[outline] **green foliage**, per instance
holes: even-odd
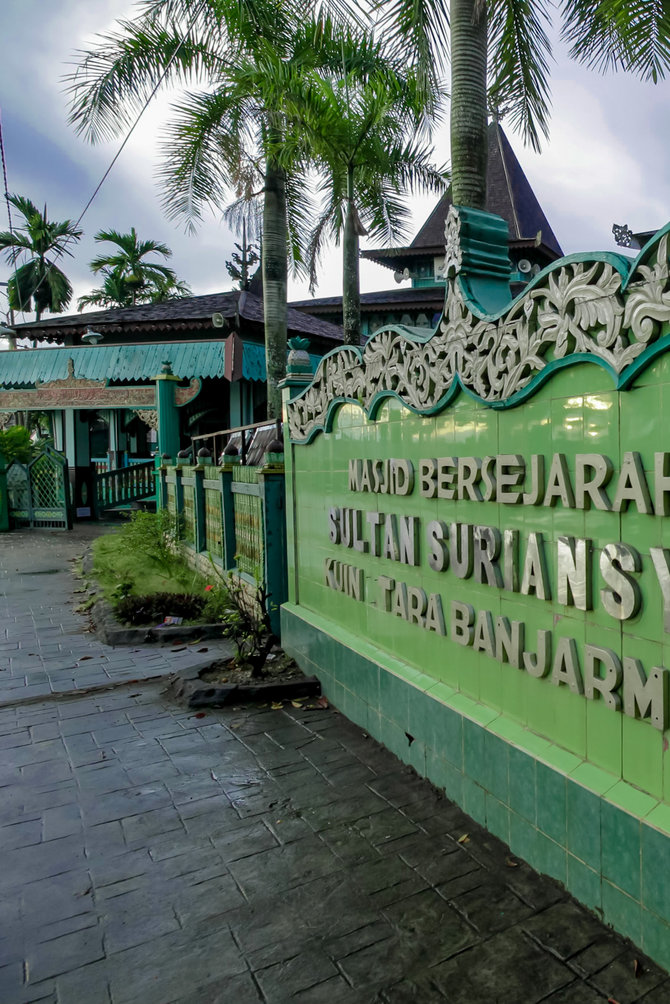
[[[127,555],[140,556],[156,565],[166,575],[171,575],[180,562],[177,545],[179,540],[178,525],[173,515],[165,509],[159,509],[158,512],[134,512],[116,538],[118,549]]]
[[[66,276],[53,260],[65,254],[71,255],[67,244],[79,240],[82,233],[70,219],[60,222],[49,221],[47,215],[47,205],[42,212],[27,197],[11,195],[8,200],[24,218],[25,223],[16,226],[13,232],[0,232],[0,250],[4,250],[6,259],[15,269],[8,282],[8,296],[10,308],[21,311],[34,310],[39,318],[44,309],[56,313],[66,308],[72,297],[72,287]]]
[[[79,311],[86,306],[129,306],[137,303],[158,302],[192,294],[189,285],[178,279],[176,274],[171,268],[156,262],[146,260],[148,255],[158,254],[168,259],[172,254],[171,249],[163,243],[152,240],[139,240],[134,227],[129,234],[123,234],[113,230],[99,232],[94,236],[97,242],[109,242],[117,247],[111,251],[98,256],[90,264],[92,271],[103,276],[102,286],[79,298]]]
[[[169,616],[182,617],[187,620],[196,620],[201,617],[206,602],[204,597],[188,593],[159,592],[145,595],[130,595],[120,600],[116,605],[116,615],[122,621],[133,626],[159,623]]]
[[[13,426],[8,429],[0,432],[0,454],[4,457],[7,464],[16,461],[26,464],[32,460],[34,455],[34,445],[31,440],[29,430],[22,426]]]
[[[262,677],[267,657],[277,640],[271,628],[267,589],[257,581],[253,587],[247,584],[236,574],[232,572],[222,575],[212,563],[216,584],[206,586],[209,594],[204,613],[206,621],[223,620],[225,634],[234,642],[236,649],[235,659],[238,665],[249,668],[253,677]]]

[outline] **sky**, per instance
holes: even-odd
[[[612,223],[627,224],[635,231],[659,228],[670,219],[670,173],[666,168],[670,127],[670,83],[644,84],[623,75],[600,76],[570,62],[558,44],[552,74],[553,104],[550,139],[538,156],[507,127],[507,135],[565,252],[613,250]],[[28,196],[41,207],[46,202],[51,219],[77,219],[120,144],[120,139],[94,147],[81,138],[67,122],[67,100],[62,79],[75,50],[91,42],[96,33],[110,30],[117,18],[132,17],[134,4],[121,0],[4,0],[2,58],[0,62],[0,103],[10,192]],[[137,230],[140,237],[165,241],[173,250],[172,266],[196,294],[228,290],[232,285],[224,266],[238,237],[214,214],[193,237],[163,215],[156,177],[160,131],[170,114],[170,98],[155,98],[82,222],[86,234],[63,266],[79,296],[98,284],[86,266],[99,250],[91,236],[100,229]],[[341,294],[341,251],[332,247],[325,257],[316,296]],[[394,287],[391,272],[365,260],[361,264],[361,285],[364,292]],[[411,239],[434,205],[435,197],[411,198]],[[445,125],[435,137],[435,163],[448,161],[448,129]],[[310,296],[305,282],[290,281],[289,299],[301,299]],[[7,280],[11,268],[0,262],[0,283]],[[7,227],[4,201],[0,206],[0,230]],[[0,316],[7,306],[0,285]],[[374,247],[379,242],[363,241],[361,247]]]

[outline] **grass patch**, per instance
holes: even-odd
[[[98,537],[93,544],[93,573],[105,598],[114,605],[124,596],[143,595],[151,593],[181,593],[190,592],[203,595],[205,584],[201,577],[176,557],[170,569],[145,552],[133,552],[124,547],[122,541],[122,531]]]

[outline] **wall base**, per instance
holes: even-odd
[[[559,880],[577,898],[621,934],[631,939],[659,964],[670,970],[670,806],[529,731],[517,722],[398,661],[335,624],[296,605],[287,604],[281,607],[282,645],[307,674],[317,674],[326,697],[347,716],[432,783],[537,870]]]

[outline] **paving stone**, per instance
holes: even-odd
[[[604,968],[591,976],[590,983],[604,995],[615,998],[621,1004],[633,1004],[643,998],[645,994],[657,987],[667,979],[667,974],[651,963],[639,952],[633,952],[629,948],[618,956]],[[639,968],[634,965],[636,961],[640,964]]]
[[[572,981],[565,967],[552,956],[544,952],[518,930],[504,932],[433,968],[430,975],[437,988],[448,997],[449,1004],[465,1004],[494,1001],[536,1004]]]
[[[29,982],[37,983],[47,978],[59,975],[84,966],[104,957],[103,938],[101,929],[89,927],[82,930],[34,945],[28,945],[26,956],[26,966]]]
[[[522,922],[522,929],[543,948],[563,960],[567,959],[588,947],[596,941],[602,930],[601,924],[573,901],[563,901]]]
[[[270,1001],[290,1000],[296,993],[310,988],[330,978],[339,976],[337,968],[324,952],[312,948],[301,952],[295,957],[256,972],[256,978],[265,997]]]
[[[502,883],[492,880],[471,890],[452,897],[454,905],[470,924],[484,936],[503,930],[530,916],[532,908],[525,904],[508,888]]]

